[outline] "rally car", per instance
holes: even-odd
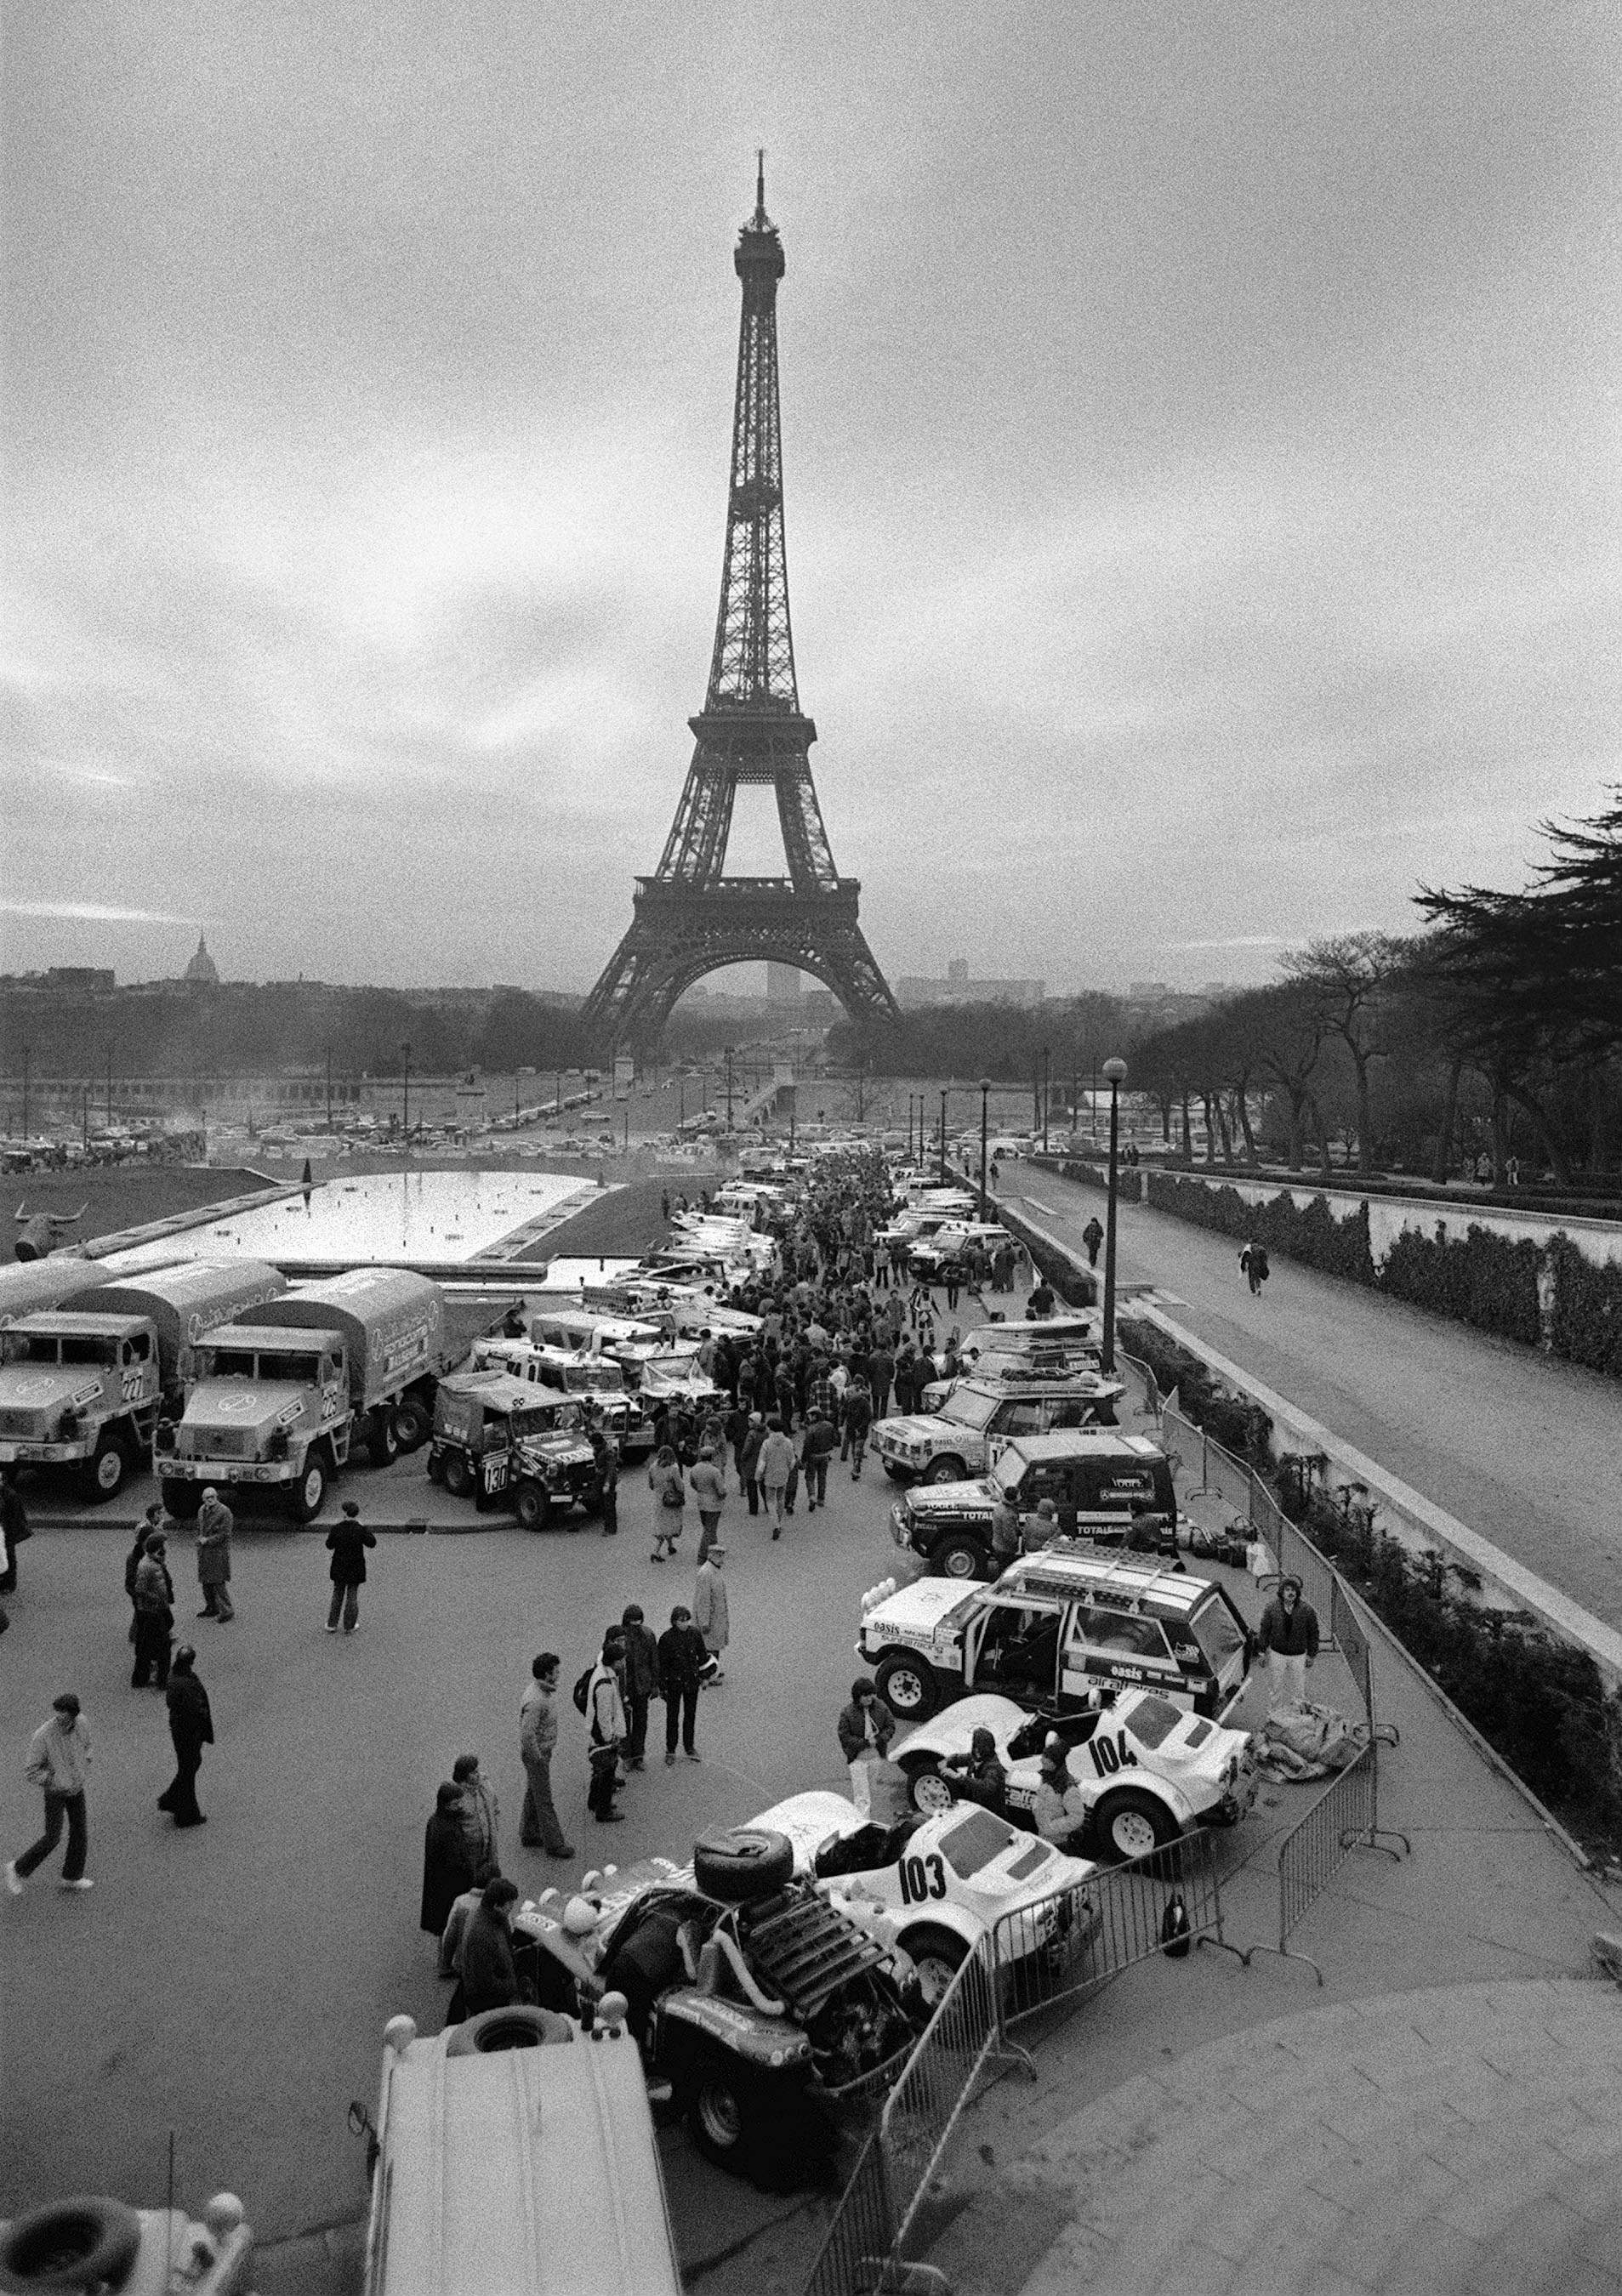
[[[608,1988],[623,1994],[650,2078],[668,2088],[707,2160],[775,2189],[821,2176],[832,2151],[832,2110],[888,2089],[906,2062],[929,2015],[915,1972],[889,1939],[830,1903],[814,1885],[794,1879],[795,1849],[781,1834],[751,1826],[701,1837],[690,1866],[655,1857],[613,1877],[613,1886],[563,1903],[555,1893],[515,1909],[512,1923],[521,1972],[540,2006],[575,2015]]]
[[[930,1570],[952,1578],[995,1578],[999,1555],[1044,1546],[1058,1533],[1081,1538],[1091,1546],[1123,1546],[1140,1513],[1154,1516],[1157,1528],[1151,1546],[1174,1545],[1178,1507],[1168,1454],[1149,1439],[1110,1428],[1085,1427],[1016,1439],[1005,1445],[990,1473],[978,1479],[916,1485],[891,1508],[891,1534],[898,1546],[924,1558]],[[1053,1501],[1055,1521],[1038,1517],[1042,1500]]]
[[[892,1480],[959,1482],[988,1471],[1009,1439],[1092,1424],[1114,1426],[1116,1406],[1124,1391],[1122,1382],[1086,1370],[1039,1370],[1019,1362],[961,1382],[936,1415],[910,1414],[885,1418],[873,1426],[871,1442]]]
[[[948,1811],[956,1800],[951,1781],[940,1767],[947,1757],[967,1752],[976,1729],[990,1730],[1009,1777],[1006,1811],[1013,1824],[1032,1826],[1042,1751],[1050,1734],[1066,1742],[1069,1771],[1088,1808],[1091,1844],[1121,1861],[1143,1855],[1197,1826],[1236,1824],[1254,1805],[1258,1784],[1252,1736],[1211,1722],[1150,1692],[1131,1690],[1102,1693],[1097,1707],[1064,1713],[1030,1713],[1010,1699],[990,1693],[962,1700],[914,1731],[893,1750],[893,1759],[907,1775],[913,1808],[925,1812]]]
[[[1100,1916],[1085,1890],[1095,1866],[1032,1838],[985,1808],[957,1804],[936,1770],[939,1796],[929,1808],[893,1824],[866,1818],[845,1796],[827,1791],[810,1791],[773,1806],[752,1824],[783,1834],[794,1847],[796,1873],[817,1882],[832,1901],[862,1919],[869,1906],[881,1909],[880,1932],[900,1946],[916,1967],[926,2004],[936,2006],[965,1957],[1003,1915],[1022,1912],[1032,1917],[1012,1928],[1023,1948],[1071,1959],[1079,1957],[1099,1928]]]

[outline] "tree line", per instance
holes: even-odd
[[[1523,890],[1420,888],[1414,899],[1424,926],[1407,937],[1363,932],[1324,939],[1285,957],[1278,982],[1227,999],[1204,1015],[1148,1035],[1132,1049],[1130,1084],[1157,1102],[1165,1137],[1192,1157],[1198,1134],[1210,1163],[1278,1160],[1297,1169],[1311,1157],[1327,1174],[1336,1154],[1366,1176],[1379,1167],[1427,1171],[1438,1181],[1482,1155],[1500,1181],[1511,1155],[1525,1159],[1567,1187],[1614,1172],[1622,1095],[1622,791],[1592,820],[1540,825],[1552,853]]]

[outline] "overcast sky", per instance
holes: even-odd
[[[1415,881],[1522,882],[1543,815],[1593,810],[1618,771],[1618,172],[1622,10],[1600,4],[1183,4],[707,7],[30,0],[4,6],[4,802],[0,955],[8,969],[87,961],[139,978],[178,971],[203,925],[226,976],[589,987],[629,921],[633,873],[655,866],[687,770],[718,603],[738,304],[731,257],[761,144],[788,264],[778,302],[789,567],[801,696],[820,732],[811,759],[835,851],[886,972],[1042,974],[1053,987],[1265,978],[1280,948],[1330,931],[1408,925]],[[781,849],[741,805],[729,866],[776,869]]]

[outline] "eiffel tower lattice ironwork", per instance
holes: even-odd
[[[770,959],[809,972],[829,987],[853,1021],[893,1022],[898,1009],[858,922],[859,881],[837,873],[812,779],[808,752],[817,728],[799,707],[789,611],[783,512],[776,323],[777,286],[786,268],[779,234],[765,213],[762,159],[753,216],[742,226],[735,256],[742,302],[726,544],[719,615],[704,709],[689,722],[697,745],[656,873],[638,879],[632,923],[585,1004],[583,1019],[599,1040],[654,1042],[681,993],[710,971],[737,963]],[[783,877],[728,877],[723,867],[738,784],[764,784],[774,788],[788,873]]]

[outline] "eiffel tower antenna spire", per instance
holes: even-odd
[[[852,1019],[886,1023],[899,1015],[857,921],[860,883],[837,873],[811,775],[808,752],[817,728],[800,709],[788,605],[775,306],[786,264],[778,233],[764,209],[764,149],[758,150],[755,212],[741,227],[734,258],[742,301],[720,602],[704,709],[689,721],[697,746],[655,875],[638,880],[632,925],[587,1000],[583,1017],[596,1032],[614,1041],[657,1039],[679,996],[708,971],[762,957],[809,971],[829,985]],[[738,784],[770,785],[775,795],[788,874],[781,878],[727,878],[723,868]]]

